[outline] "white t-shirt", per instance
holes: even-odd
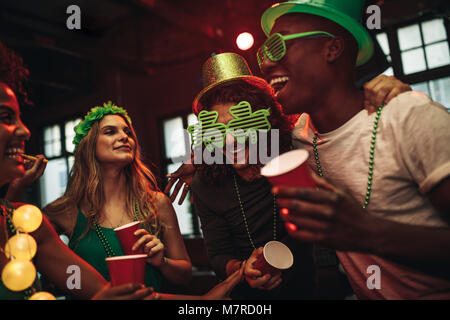
[[[399,95],[383,108],[379,122],[376,143],[371,196],[367,211],[371,214],[401,223],[433,227],[448,227],[425,195],[435,186],[450,174],[450,115],[443,106],[430,100],[425,94],[418,92],[409,92]],[[337,252],[339,258],[358,298],[383,299],[450,298],[450,282],[423,274],[405,266],[373,255],[350,252]],[[319,134],[318,153],[324,176],[336,184],[346,188],[363,204],[367,190],[369,163],[369,152],[376,113],[369,115],[366,110],[362,110],[338,129],[324,134]],[[293,134],[293,141],[296,148],[304,147],[312,153],[312,141],[315,130],[308,114],[303,114],[297,121]],[[366,281],[369,276],[367,268],[372,265],[379,265],[381,273],[381,289],[368,289]],[[316,162],[311,156],[309,160],[312,169],[317,172]]]

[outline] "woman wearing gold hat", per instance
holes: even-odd
[[[220,278],[225,278],[239,268],[240,264],[248,259],[245,270],[246,281],[238,285],[233,291],[231,297],[235,299],[299,299],[311,297],[314,280],[312,262],[311,247],[289,241],[285,229],[278,216],[279,211],[274,198],[270,194],[270,186],[265,178],[261,177],[259,173],[261,162],[251,162],[251,143],[249,138],[243,151],[243,146],[234,146],[234,139],[227,133],[224,156],[230,164],[201,164],[197,166],[197,174],[193,180],[192,186],[195,209],[200,218],[208,254],[213,268]],[[269,134],[278,130],[279,134],[279,152],[290,151],[292,123],[282,112],[281,107],[275,100],[272,89],[264,79],[253,76],[242,57],[233,53],[223,53],[210,58],[203,66],[204,81],[210,80],[196,98],[192,106],[196,114],[203,112],[217,112],[217,122],[227,125],[235,121],[233,106],[237,106],[245,100],[253,112],[268,110],[270,114],[267,118],[270,124]],[[279,272],[272,276],[264,274],[253,268],[252,264],[266,243],[272,240],[280,241],[288,245],[293,253],[294,266],[283,273]],[[268,154],[275,150],[275,144],[268,147]],[[238,161],[240,152],[244,161]]]

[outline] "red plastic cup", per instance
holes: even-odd
[[[282,154],[268,162],[261,170],[261,174],[266,177],[273,186],[305,187],[306,188],[315,188],[315,184],[307,161],[309,156],[308,151],[301,149],[299,150],[295,150]]]
[[[145,279],[146,261],[147,255],[143,254],[137,255],[129,255],[121,256],[109,257],[105,259],[107,263],[109,273],[112,286],[116,286],[124,284],[131,283],[145,284]]]
[[[272,276],[279,271],[285,270],[291,267],[293,263],[293,256],[291,250],[284,244],[278,241],[270,241],[263,247],[263,252],[257,259],[253,264],[253,268],[260,270],[262,273],[262,275],[270,274]]]
[[[143,254],[144,253],[142,245],[136,251],[132,251],[132,247],[139,238],[139,236],[134,236],[134,232],[141,228],[139,220],[134,222],[129,223],[114,229],[124,252],[127,255]]]

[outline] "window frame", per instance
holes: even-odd
[[[39,138],[41,148],[40,152],[45,155],[48,161],[64,158],[66,166],[66,173],[68,178],[70,172],[69,163],[69,157],[74,156],[74,152],[68,152],[66,148],[66,143],[65,124],[70,121],[75,121],[73,120],[79,119],[84,120],[84,114],[77,114],[75,115],[67,116],[53,121],[45,122],[40,125],[39,135],[40,139]],[[45,140],[44,136],[45,128],[48,127],[54,126],[57,125],[59,129],[61,146],[61,154],[58,156],[47,157],[45,154]],[[42,193],[45,192],[39,183],[39,202],[42,207]]]
[[[170,172],[167,172],[167,166],[171,164],[175,164],[179,162],[173,162],[172,159],[167,156],[166,151],[164,131],[164,122],[172,119],[180,117],[182,118],[183,128],[186,130],[188,126],[188,116],[193,113],[191,110],[188,111],[169,113],[159,117],[158,122],[159,141],[161,148],[161,152],[160,167],[163,174],[164,188],[169,183],[165,177]],[[189,212],[191,216],[190,220],[192,224],[192,228],[193,232],[189,234],[184,234],[183,237],[187,239],[192,238],[203,238],[201,231],[200,226],[199,218],[195,210],[195,206],[191,204],[191,212]],[[190,190],[184,201],[189,201]]]
[[[378,41],[376,35],[380,33],[386,33],[390,50],[391,64],[395,76],[402,81],[410,84],[414,84],[426,81],[431,81],[450,76],[450,64],[436,68],[428,69],[428,64],[425,47],[432,44],[425,44],[422,27],[421,23],[436,19],[443,19],[444,27],[447,34],[447,42],[450,52],[450,21],[445,15],[437,14],[429,14],[420,17],[402,22],[379,30],[375,34],[375,41]],[[418,23],[422,42],[421,46],[416,48],[421,48],[424,50],[425,60],[427,66],[426,70],[410,74],[404,74],[401,54],[414,48],[402,51],[400,48],[398,36],[398,30],[401,28],[410,26]],[[446,40],[435,42],[437,43],[442,42]]]

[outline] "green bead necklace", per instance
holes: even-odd
[[[1,213],[2,216],[5,216],[7,224],[7,226],[9,229],[11,234],[15,234],[17,230],[16,229],[12,221],[11,216],[15,208],[5,199],[1,199],[0,201]],[[34,289],[32,285],[30,288],[24,290],[24,299],[27,300],[32,296],[35,290]],[[7,239],[8,239],[8,235],[6,230],[5,228],[6,238]]]
[[[253,240],[249,230],[248,224],[243,205],[241,199],[239,190],[235,173],[233,171],[233,176],[235,189],[239,203],[241,212],[243,217],[244,224],[248,237],[253,248],[256,249],[256,247]],[[276,198],[274,194],[273,197],[273,240],[276,240],[277,236],[277,211]]]
[[[372,188],[373,173],[374,165],[374,158],[375,150],[376,136],[378,132],[378,125],[379,121],[384,105],[381,105],[378,109],[377,113],[375,117],[370,148],[369,163],[368,177],[367,190],[363,206],[362,207],[364,210],[369,205]],[[318,149],[317,147],[318,133],[319,132],[315,131],[313,139],[313,146],[314,158],[316,163],[318,175],[323,178],[323,173],[319,157]]]
[[[116,255],[109,242],[103,232],[97,220],[94,223],[95,230],[98,237],[108,257],[116,256]],[[134,213],[133,221],[138,221],[140,216],[138,206],[137,200],[135,200]]]
[[[16,230],[13,224],[10,216],[14,210],[14,209],[7,200],[3,199],[1,201],[2,210],[1,215],[4,216],[5,216],[7,223],[8,226],[11,233],[11,234],[15,234],[16,232]]]
[[[108,258],[109,257],[116,256],[116,255],[109,242],[101,229],[101,228],[97,221],[94,223],[95,229],[95,230],[106,253]]]

